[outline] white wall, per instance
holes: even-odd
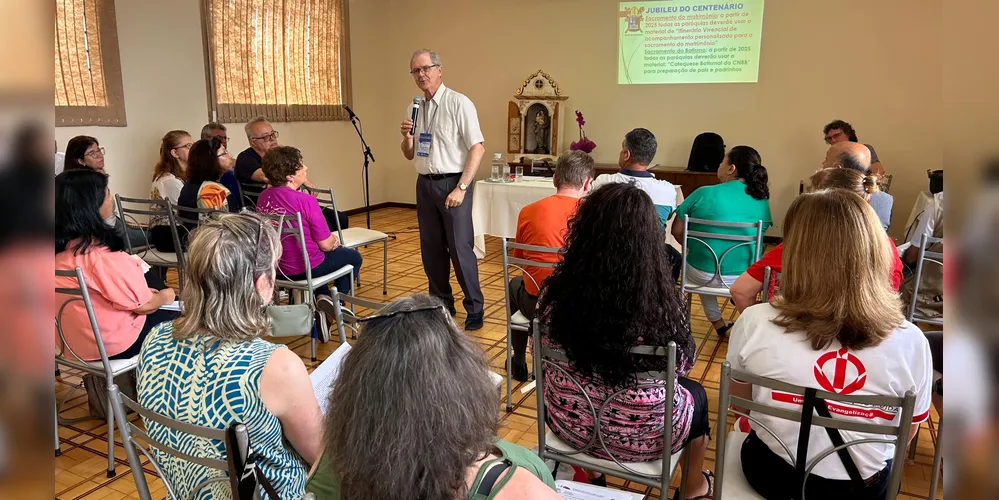
[[[70,138],[80,134],[95,136],[107,150],[106,170],[110,175],[112,191],[128,196],[148,196],[153,168],[157,159],[160,140],[168,130],[185,129],[196,138],[208,118],[208,107],[199,0],[117,0],[117,21],[128,127],[56,127],[56,138],[62,151]],[[281,135],[278,142],[300,148],[310,169],[310,179],[320,186],[335,185],[341,210],[363,206],[361,183],[361,151],[354,131],[348,122],[298,122],[273,124]],[[230,150],[235,154],[249,146],[241,124],[227,124]],[[365,80],[372,69],[361,56],[355,56],[355,79]],[[372,204],[383,201],[382,184],[374,172],[371,177]],[[362,34],[352,48],[357,53],[370,51],[364,41],[372,38]],[[356,101],[359,114],[369,98],[362,93]]]
[[[477,106],[488,152],[504,151],[507,102],[525,77],[540,68],[552,75],[569,97],[562,136],[570,139],[577,136],[571,110],[585,112],[588,136],[599,145],[594,154],[599,162],[615,162],[623,133],[641,125],[656,133],[660,146],[656,161],[666,165],[685,165],[692,137],[708,129],[722,134],[729,146],[747,144],[759,149],[770,172],[773,213],[778,226],[769,233],[779,234],[780,222],[801,181],[819,166],[825,151],[820,127],[836,117],[853,122],[863,141],[873,143],[894,180],[892,192],[896,199],[892,233],[899,235],[917,192],[927,188],[925,170],[943,167],[945,123],[961,124],[977,105],[959,97],[969,83],[951,77],[952,96],[944,118],[942,68],[954,71],[974,61],[942,47],[942,0],[841,0],[834,9],[825,3],[772,0],[766,6],[759,84],[735,84],[623,86],[616,83],[616,2],[607,0],[510,0],[502,2],[429,0],[417,3],[400,0],[350,0],[354,110],[364,119],[366,136],[378,161],[371,166],[372,201],[414,202],[415,172],[399,151],[399,125],[413,96],[420,94],[407,72],[410,53],[421,46],[436,49],[444,60],[446,84],[469,96]],[[59,144],[80,133],[95,135],[108,150],[108,168],[115,191],[135,195],[146,194],[161,135],[174,127],[197,133],[208,117],[198,0],[118,0],[117,6],[128,128],[58,128]],[[336,184],[342,208],[361,207],[360,149],[351,126],[344,122],[276,124],[282,142],[302,149],[316,184]],[[229,129],[233,152],[247,146],[239,123]]]

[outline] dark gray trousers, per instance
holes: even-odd
[[[428,176],[419,175],[416,188],[417,216],[419,225],[422,260],[429,284],[429,294],[442,300],[447,304],[454,304],[454,297],[450,283],[451,264],[453,263],[456,277],[464,296],[462,303],[467,314],[477,314],[483,312],[483,297],[478,276],[477,261],[473,247],[474,234],[471,215],[474,184],[468,186],[463,202],[460,206],[449,209],[445,208],[446,197],[456,188],[460,180],[459,176],[434,179]]]

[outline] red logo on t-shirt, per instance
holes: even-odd
[[[864,387],[866,380],[866,369],[862,362],[845,348],[824,353],[817,360],[814,367],[814,375],[820,387],[826,391],[844,395],[849,395]],[[833,378],[829,377],[825,370],[829,362],[833,362]]]

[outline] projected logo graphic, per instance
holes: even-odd
[[[848,352],[845,347],[838,350],[826,352],[818,358],[814,366],[814,374],[817,382],[823,390],[843,395],[849,395],[864,387],[866,380],[866,369],[860,359]],[[832,378],[826,370],[832,368]]]
[[[626,33],[642,33],[641,25],[643,18],[645,7],[625,7],[624,14],[627,24]]]

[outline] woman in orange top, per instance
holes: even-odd
[[[154,325],[176,318],[178,312],[159,309],[175,300],[175,292],[164,285],[154,273],[146,274],[146,266],[138,257],[125,253],[125,243],[121,235],[103,221],[114,214],[107,176],[96,171],[79,169],[62,172],[55,180],[55,269],[66,270],[81,266],[108,357],[115,359],[127,359],[138,354],[145,336]],[[100,357],[84,303],[77,300],[69,303],[61,313],[60,321],[64,337],[69,348],[85,361],[97,361]],[[75,278],[56,277],[56,287],[77,287]],[[57,295],[56,310],[74,297],[67,295]]]

